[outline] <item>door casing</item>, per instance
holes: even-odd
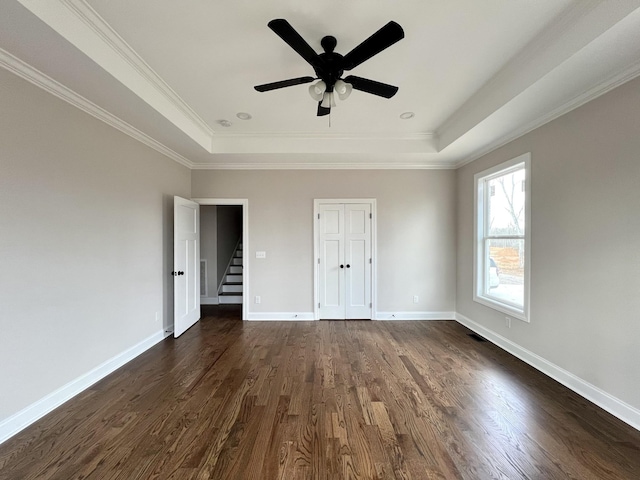
[[[313,231],[314,251],[313,263],[314,269],[314,320],[320,320],[320,309],[318,305],[320,297],[319,286],[319,275],[318,260],[320,257],[320,231],[318,217],[321,204],[369,204],[371,208],[372,219],[371,224],[371,256],[372,260],[371,269],[371,319],[375,320],[377,309],[377,218],[376,199],[369,198],[365,199],[359,198],[336,198],[332,199],[314,199],[313,223],[314,227]]]

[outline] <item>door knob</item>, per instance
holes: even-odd
[[[182,271],[178,271],[178,275],[184,275],[184,272]]]
[[[346,268],[350,268],[350,264],[348,264],[347,263]]]
[[[341,263],[340,268],[344,268],[344,265],[342,264]]]

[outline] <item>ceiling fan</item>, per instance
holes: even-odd
[[[268,23],[268,27],[281,38],[306,61],[313,67],[316,77],[306,76],[260,85],[254,87],[257,91],[262,92],[297,85],[309,83],[319,80],[316,84],[310,86],[309,91],[313,99],[318,101],[317,116],[329,115],[332,106],[336,106],[333,94],[336,92],[341,100],[346,99],[353,89],[387,98],[393,97],[398,90],[398,87],[356,76],[350,75],[342,79],[343,73],[352,69],[404,38],[404,31],[398,23],[391,21],[369,37],[344,56],[334,51],[338,40],[332,36],[324,36],[320,42],[324,52],[319,54],[311,47],[285,19],[274,19]]]

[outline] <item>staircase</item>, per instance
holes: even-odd
[[[219,304],[242,304],[243,294],[243,274],[242,243],[238,243],[235,250],[221,284],[218,293]]]

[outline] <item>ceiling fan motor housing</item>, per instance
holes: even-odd
[[[317,65],[313,65],[317,77],[325,82],[327,88],[327,92],[333,91],[336,81],[340,79],[344,72],[344,67],[343,55],[333,52],[337,44],[337,40],[332,36],[326,36],[321,40],[321,44],[324,50],[324,53],[319,54],[317,60]]]

